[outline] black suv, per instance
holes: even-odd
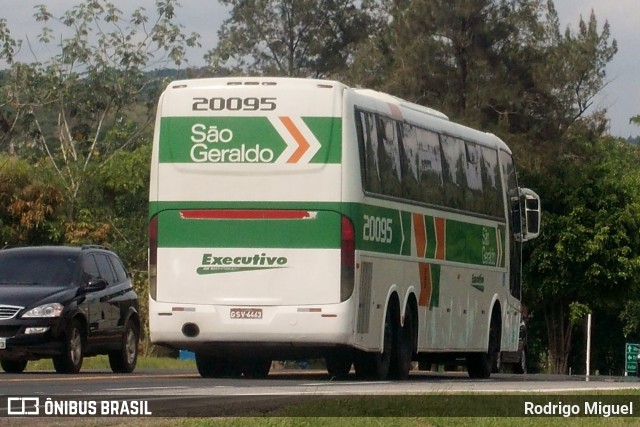
[[[0,249],[0,364],[7,373],[20,373],[25,369],[28,361],[52,357],[55,370],[60,373],[79,373],[84,357],[108,353],[111,369],[115,372],[128,373],[134,370],[137,360],[141,327],[138,300],[130,278],[118,256],[104,247],[94,246],[72,247],[58,246]]]

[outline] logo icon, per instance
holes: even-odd
[[[39,402],[39,397],[7,397],[7,415],[39,415],[40,411]]]

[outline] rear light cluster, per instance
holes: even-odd
[[[355,233],[353,224],[347,217],[343,216],[341,219],[341,286],[340,290],[341,296],[341,302],[343,302],[350,298],[354,289],[354,277],[355,255]]]

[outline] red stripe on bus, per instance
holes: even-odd
[[[423,307],[429,306],[432,294],[431,271],[430,264],[424,263],[419,263],[420,290],[418,306]]]
[[[183,210],[179,212],[182,219],[218,220],[261,220],[259,219],[274,220],[303,219],[311,218],[311,212],[304,210]]]
[[[425,228],[424,218],[421,214],[413,213],[414,231],[415,235],[417,256],[421,258],[425,257],[426,248],[427,240]]]
[[[446,218],[434,217],[434,223],[436,234],[436,247],[435,258],[443,261],[446,257]]]

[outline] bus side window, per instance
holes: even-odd
[[[418,151],[419,173],[419,178],[421,193],[421,200],[427,203],[437,205],[444,205],[445,199],[443,184],[443,168],[441,152],[438,134],[433,132],[418,128],[417,135],[419,147]]]
[[[382,188],[382,194],[390,196],[401,197],[401,192],[400,157],[396,122],[390,118],[380,117],[377,122],[379,138],[378,149],[378,162],[380,173],[380,180]]]
[[[485,213],[485,200],[483,192],[483,184],[481,170],[480,150],[477,144],[467,141],[464,142],[465,147],[466,163],[466,179],[467,187],[465,190],[465,208],[477,213]]]
[[[466,177],[466,161],[464,145],[462,140],[450,136],[442,135],[440,139],[443,157],[443,182],[445,202],[445,206],[457,209],[465,209],[465,194],[467,186]]]
[[[378,153],[378,138],[377,129],[375,125],[375,116],[371,113],[361,111],[356,113],[360,123],[358,135],[360,147],[363,154],[363,179],[365,191],[376,193],[381,193],[381,186],[379,169],[377,153]]]
[[[484,201],[483,213],[498,217],[504,217],[504,206],[502,192],[502,186],[500,178],[500,174],[496,150],[488,147],[482,147],[481,152],[482,155],[481,168],[483,187]]]
[[[400,159],[402,182],[402,197],[415,201],[421,201],[419,183],[418,185],[419,173],[419,145],[417,137],[417,128],[407,123],[401,124],[400,141]]]

